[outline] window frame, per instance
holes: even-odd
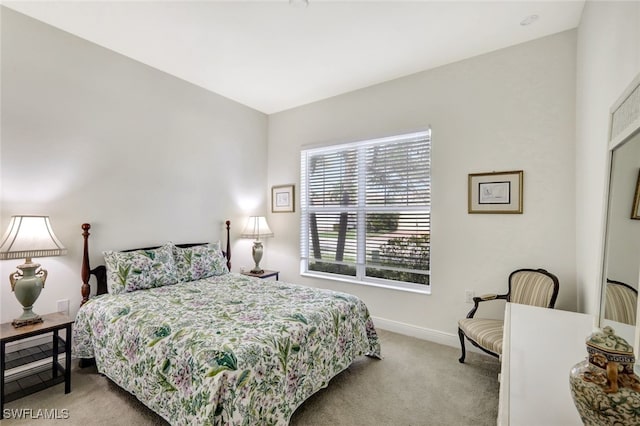
[[[427,139],[429,150],[428,184],[431,188],[431,150],[432,146],[431,129],[381,138],[329,145],[317,145],[309,147],[302,147],[300,155],[301,166],[300,211],[301,216],[300,231],[300,274],[307,277],[320,278],[371,286],[427,294],[431,294],[431,256],[428,271],[421,270],[417,272],[429,276],[429,284],[422,284],[375,277],[366,275],[367,264],[366,259],[366,214],[382,213],[386,211],[391,213],[406,212],[426,213],[428,220],[428,231],[430,236],[432,230],[431,221],[431,201],[430,197],[427,205],[422,204],[413,206],[367,206],[365,202],[366,193],[365,189],[366,181],[366,151],[368,147],[418,138],[423,138]],[[355,263],[356,275],[352,276],[309,269],[309,263],[312,259],[309,232],[310,213],[340,213],[345,212],[356,215],[356,259]],[[358,171],[357,176],[357,195],[358,199],[356,205],[342,206],[317,207],[309,208],[309,158],[320,153],[328,154],[332,151],[345,151],[350,149],[357,150]],[[415,271],[410,269],[396,268],[405,272]],[[393,267],[386,266],[382,269],[393,270]],[[429,253],[433,246],[429,240]],[[336,261],[326,261],[330,263],[341,264]]]

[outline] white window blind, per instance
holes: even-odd
[[[303,150],[301,156],[301,246],[302,272],[399,287],[424,290],[429,286],[430,242],[430,131],[386,138]]]

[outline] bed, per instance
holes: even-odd
[[[277,281],[264,280],[230,272],[229,222],[227,220],[227,248],[223,252],[217,244],[198,244],[176,245],[169,243],[159,247],[122,252],[105,252],[105,264],[91,270],[88,257],[88,240],[90,225],[84,223],[84,252],[82,270],[82,287],[83,303],[77,315],[73,332],[72,350],[75,358],[94,359],[98,371],[135,396],[148,407],[174,425],[286,425],[297,407],[358,358],[365,355],[381,359],[380,347],[375,328],[365,303],[353,295]],[[89,299],[91,274],[98,278],[96,296]],[[173,257],[174,268],[167,267],[169,250]],[[156,276],[146,280],[145,274]]]

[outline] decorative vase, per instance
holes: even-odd
[[[640,379],[635,374],[633,369],[635,360],[632,347],[622,338],[616,335],[614,330],[610,327],[605,327],[602,331],[594,332],[586,341],[588,355],[587,359],[577,364],[571,369],[570,376],[571,393],[577,409],[584,424],[589,426],[614,425],[640,425]]]

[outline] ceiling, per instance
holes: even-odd
[[[345,1],[309,0],[308,6],[281,1],[2,1],[3,5],[265,113],[270,114],[527,41],[577,27],[585,0],[553,1],[377,1]],[[540,16],[532,25],[521,25],[522,20],[533,14]]]

